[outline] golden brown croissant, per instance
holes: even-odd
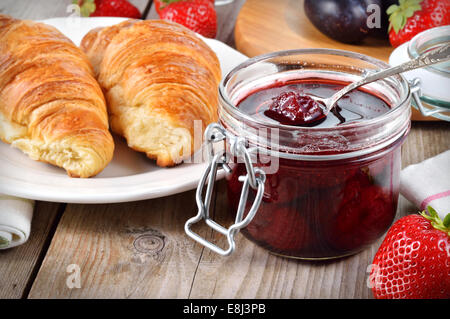
[[[33,159],[49,163],[64,168],[71,177],[90,177],[100,172],[112,159],[114,147],[113,139],[108,129],[108,120],[103,93],[95,79],[91,65],[85,54],[68,39],[53,27],[40,23],[12,18],[4,15],[0,15],[0,139],[23,151]]]
[[[180,25],[160,20],[129,20],[117,25],[91,30],[82,40],[81,47],[87,54],[92,63],[106,97],[112,130],[125,137],[129,146],[138,151],[145,152],[148,157],[156,160],[159,166],[171,166],[180,162],[195,151],[194,146],[202,143],[194,143],[194,121],[200,120],[203,129],[212,122],[217,121],[218,85],[221,78],[221,72],[219,62],[215,54],[195,33]]]

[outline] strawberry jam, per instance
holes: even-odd
[[[401,138],[386,147],[379,149],[367,156],[359,156],[329,160],[311,160],[293,159],[280,157],[277,172],[266,175],[265,189],[262,202],[254,218],[242,232],[247,238],[274,253],[285,256],[308,259],[321,259],[334,258],[356,253],[379,238],[391,224],[395,216],[399,191],[400,153]],[[337,106],[325,118],[320,108],[307,98],[308,94],[324,97],[328,97],[343,87],[345,83],[313,79],[306,80],[276,83],[250,93],[237,103],[237,108],[251,117],[270,123],[326,128],[341,127],[361,121],[372,119],[389,111],[391,106],[382,99],[364,90],[354,90],[338,102]],[[242,187],[238,177],[246,174],[245,164],[231,164],[232,173],[228,175],[228,193],[230,210],[236,212]],[[328,156],[335,156],[345,152],[344,145],[351,133],[345,137],[334,135],[324,137],[324,141],[331,145],[324,154]],[[303,146],[308,134],[295,137],[291,144]],[[252,202],[256,192],[251,189],[247,206],[247,211]],[[264,168],[264,164],[258,161],[255,165]]]
[[[309,80],[283,82],[270,85],[262,89],[256,91],[245,97],[238,102],[238,108],[244,112],[256,118],[269,122],[274,122],[287,125],[330,127],[350,122],[374,118],[390,110],[389,105],[381,99],[361,89],[352,91],[342,98],[326,117],[324,115],[320,106],[309,96],[329,97],[335,93],[345,85],[336,81],[326,81],[322,79],[317,83],[318,79],[307,79]]]
[[[282,124],[291,125],[313,125],[319,121],[323,121],[325,117],[320,105],[312,98],[306,95],[301,94],[295,90],[289,90],[278,94],[280,95],[273,97],[268,109],[263,112],[268,117],[274,119]]]

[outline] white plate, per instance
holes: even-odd
[[[107,203],[131,201],[155,198],[174,194],[195,188],[206,167],[206,163],[194,164],[184,164],[171,168],[160,168],[142,154],[129,149],[123,139],[115,137],[116,146],[112,162],[97,176],[89,179],[78,179],[68,177],[63,169],[29,159],[26,155],[4,143],[0,142],[0,193],[32,199],[48,201],[74,203]],[[109,18],[56,18],[40,21],[54,26],[78,45],[85,34],[94,27],[113,25],[125,20],[121,18]],[[244,55],[217,40],[205,39],[205,41],[217,55],[220,61],[223,75],[227,74],[234,67],[248,58]]]

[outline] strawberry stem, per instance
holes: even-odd
[[[446,215],[443,221],[443,223],[445,227],[450,227],[450,213]]]
[[[405,26],[408,19],[413,16],[415,12],[422,9],[420,4],[422,0],[399,0],[398,5],[393,4],[385,11],[389,16],[389,32],[393,27],[396,34]]]
[[[73,0],[73,3],[79,5],[80,7],[80,13],[82,17],[88,17],[96,10],[96,6],[94,0],[83,0],[81,1],[77,0]]]
[[[450,213],[445,216],[444,220],[441,220],[441,219],[435,209],[428,205],[427,210],[425,210],[419,213],[422,216],[431,222],[431,224],[435,229],[440,230],[446,233],[450,236]],[[427,211],[429,212],[429,215],[427,215]]]
[[[183,0],[161,0],[160,3],[161,1],[161,5],[160,9],[162,10],[163,9],[172,3],[179,2]]]

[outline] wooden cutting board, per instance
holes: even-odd
[[[250,57],[270,52],[290,49],[309,48],[330,48],[346,50],[357,52],[368,55],[387,62],[393,49],[387,40],[382,39],[370,38],[365,39],[363,43],[356,45],[346,44],[338,42],[326,36],[316,29],[309,21],[304,12],[303,7],[304,0],[247,0],[243,6],[237,18],[235,29],[235,38],[236,48],[244,54]],[[436,120],[435,118],[422,116],[420,112],[413,108],[412,120]]]

